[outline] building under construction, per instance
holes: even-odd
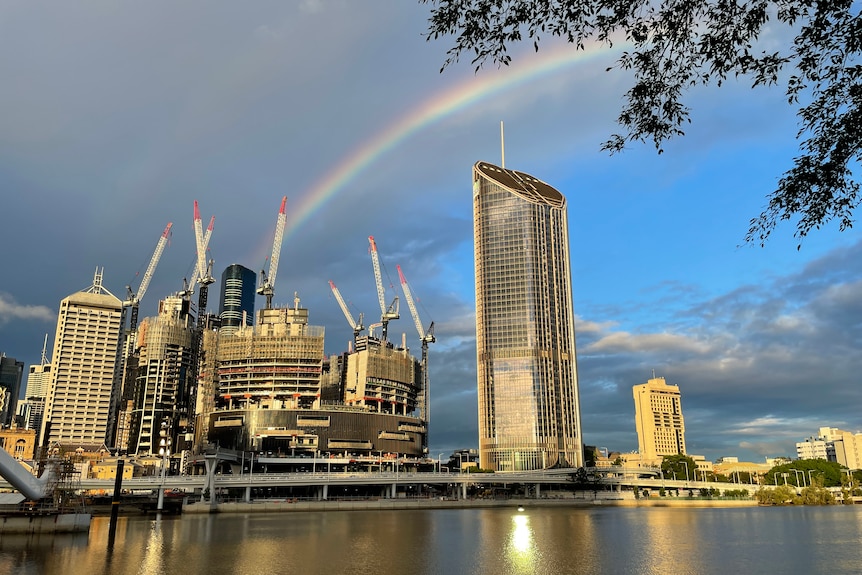
[[[200,403],[200,441],[231,449],[285,457],[324,454],[371,455],[377,453],[391,453],[409,457],[424,457],[426,426],[416,414],[421,377],[421,363],[405,349],[371,337],[359,338],[356,350],[327,359],[324,352],[324,327],[308,325],[308,310],[301,307],[297,298],[292,308],[260,310],[255,327],[243,327],[233,333],[205,339],[204,356],[217,359],[202,369],[201,391],[206,386],[213,390],[214,401],[209,411]]]

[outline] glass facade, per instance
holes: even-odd
[[[243,323],[243,314],[245,314],[245,325],[250,327],[253,323],[256,288],[256,273],[240,264],[232,264],[225,269],[222,275],[219,314],[222,321],[220,331],[225,334],[235,332]]]
[[[480,467],[497,471],[520,471],[555,467],[579,467],[583,464],[567,225],[566,200],[557,190],[525,173],[505,169],[479,161],[473,168],[473,188]]]

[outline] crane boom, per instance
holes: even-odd
[[[355,339],[364,328],[362,324],[362,314],[359,315],[359,322],[355,321],[348,307],[335,284],[330,279],[329,283],[332,291],[344,315],[354,332],[354,337]]]
[[[144,297],[157,265],[166,245],[172,225],[173,224],[169,222],[158,242],[148,267],[142,279],[135,299],[139,301]]]
[[[400,278],[402,289],[419,336],[421,340],[424,340],[425,334],[415,306],[409,286],[400,266],[401,265],[396,266]]]
[[[375,276],[376,286],[381,314],[386,314],[385,294],[382,279],[376,243],[373,236],[369,236],[368,240],[369,240],[373,266]]]
[[[385,342],[388,336],[388,321],[400,318],[399,311],[399,303],[397,295],[387,309],[385,302],[385,295],[376,243],[373,236],[369,236],[370,250],[371,252],[379,303],[381,310],[382,338]]]
[[[271,305],[274,292],[274,287],[283,240],[283,236],[286,223],[286,203],[287,197],[283,196],[277,219],[268,275],[261,269],[261,287],[257,289],[257,293],[266,296],[266,308],[271,310]]]
[[[194,221],[193,219],[197,253],[197,278],[204,278],[206,275],[206,259],[205,254],[206,246],[204,242],[204,237],[199,208],[197,200],[194,200]],[[195,281],[191,283],[194,285]]]
[[[211,219],[206,232],[203,232],[198,203],[195,199],[194,204],[194,227],[197,251],[197,269],[196,278],[191,282],[192,288],[196,282],[200,284],[198,302],[198,325],[202,328],[205,322],[208,294],[208,286],[216,280],[212,276],[212,260],[206,262],[206,252],[211,236],[214,223],[214,215]]]
[[[146,292],[159,260],[166,244],[172,224],[169,222],[161,235],[144,275],[138,288],[137,292],[132,291],[131,287],[127,285],[128,295],[128,299],[124,302],[124,306],[131,307],[130,330],[132,332],[136,331],[139,305],[140,301]]]

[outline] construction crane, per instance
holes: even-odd
[[[149,284],[169,237],[172,224],[169,222],[163,232],[158,242],[148,266],[140,283],[137,292],[134,292],[130,286],[127,286],[128,295],[128,299],[123,303],[124,307],[131,307],[130,326],[130,332],[135,332],[138,320],[139,304],[147,290]]]
[[[403,292],[412,316],[421,341],[422,359],[422,394],[420,404],[420,418],[427,424],[429,420],[430,412],[429,380],[428,375],[428,365],[427,360],[428,344],[433,343],[437,340],[434,335],[434,322],[432,321],[427,330],[424,330],[407,281],[401,269],[400,265],[396,265],[399,276]],[[426,447],[427,445],[427,428],[426,430]]]
[[[286,222],[286,195],[282,199],[280,208],[277,219],[273,244],[272,253],[270,258],[269,275],[263,270],[260,271],[261,284],[256,293],[266,296],[266,310],[271,309],[275,282],[283,239],[283,235]]]
[[[207,304],[208,290],[208,286],[215,281],[212,275],[212,260],[206,262],[206,252],[214,223],[214,215],[212,218],[205,234],[202,229],[202,225],[197,199],[194,202],[194,228],[196,240],[197,254],[196,282],[200,284],[198,308],[198,326],[203,327],[205,320],[205,315]],[[192,281],[190,285],[192,289],[196,281]]]
[[[330,279],[329,283],[332,291],[338,302],[345,317],[353,330],[354,344],[355,344],[360,332],[365,328],[362,323],[363,319],[363,314],[360,312],[358,322],[354,321],[353,317],[348,307],[335,284]]]
[[[376,243],[373,236],[369,236],[370,250],[371,252],[376,284],[379,304],[381,310],[382,340],[386,342],[388,335],[388,322],[391,320],[399,319],[399,301],[396,295],[392,303],[387,307],[385,301],[385,293],[382,281],[381,271]]]

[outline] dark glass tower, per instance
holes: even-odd
[[[559,191],[528,174],[498,167],[486,162],[478,162],[473,168],[473,190],[479,421],[480,467],[500,471],[522,471],[555,467],[580,467],[583,463],[575,348],[575,329],[572,297],[566,199]]]
[[[219,313],[222,323],[220,333],[227,334],[235,332],[243,323],[243,315],[245,315],[245,326],[253,325],[254,311],[254,304],[256,292],[256,273],[240,264],[232,264],[225,269],[221,277],[221,287]]]

